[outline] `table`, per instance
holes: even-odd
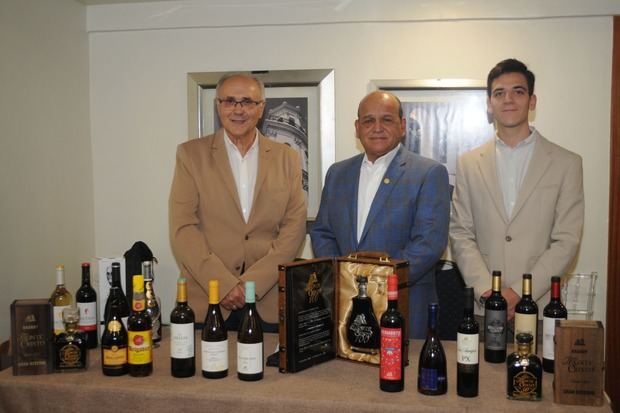
[[[406,368],[405,391],[400,393],[386,393],[379,390],[378,367],[337,359],[294,374],[283,374],[273,367],[266,367],[263,381],[243,382],[236,378],[236,333],[229,333],[229,376],[219,380],[209,380],[202,377],[200,369],[200,355],[197,353],[197,375],[190,378],[175,378],[170,375],[168,332],[165,331],[162,345],[154,350],[154,374],[143,379],[128,376],[108,377],[101,373],[99,348],[90,352],[89,370],[85,372],[31,376],[13,376],[10,368],[0,372],[0,412],[102,412],[129,411],[154,413],[159,412],[186,411],[252,413],[272,411],[303,413],[334,412],[344,413],[383,412],[515,412],[522,411],[569,412],[612,412],[608,403],[599,408],[553,404],[552,375],[544,372],[543,383],[543,402],[510,401],[505,396],[506,366],[480,362],[480,396],[471,400],[456,396],[456,343],[452,341],[443,342],[448,361],[448,394],[440,396],[424,396],[417,392],[417,367],[422,341],[413,341],[410,355],[411,365]],[[277,335],[265,334],[265,354],[274,351],[277,341]],[[199,333],[196,334],[196,349],[200,349]]]

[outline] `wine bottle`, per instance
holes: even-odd
[[[398,276],[393,274],[388,276],[388,307],[381,317],[380,322],[380,389],[389,392],[396,392],[404,390],[404,361],[405,341],[406,337],[405,330],[405,321],[398,309]]]
[[[263,379],[264,364],[263,362],[264,356],[264,351],[263,332],[261,324],[261,320],[256,308],[255,301],[255,285],[254,281],[245,281],[245,305],[243,311],[243,318],[239,329],[237,343],[237,367],[238,379],[246,381],[254,381]]]
[[[110,309],[113,304],[117,306],[119,316],[126,329],[127,327],[127,323],[130,307],[126,296],[122,289],[120,271],[121,265],[117,262],[113,262],[111,266],[112,272],[111,270],[112,278],[111,285],[105,307],[104,312],[104,324],[108,323],[110,315]]]
[[[544,371],[552,373],[554,372],[554,344],[555,320],[560,319],[567,319],[567,309],[562,303],[560,297],[560,284],[561,278],[558,276],[553,276],[551,280],[551,298],[549,303],[543,308],[543,367]]]
[[[152,353],[152,323],[150,317],[146,311],[145,305],[144,280],[143,275],[134,275],[132,279],[133,289],[132,310],[128,318],[128,352],[129,374],[135,377],[147,376],[151,374],[153,370]]]
[[[367,294],[367,289],[368,279],[364,276],[358,276],[356,279],[358,286],[358,295],[352,298],[352,303],[351,312],[348,319],[346,332],[349,345],[353,351],[371,354],[377,354],[380,346],[380,328],[372,306],[372,301]]]
[[[152,321],[152,330],[153,343],[157,347],[162,337],[161,308],[157,297],[154,290],[154,274],[153,261],[144,261],[142,264],[142,274],[144,275],[146,299],[146,310]]]
[[[90,282],[90,263],[86,262],[81,264],[82,274],[82,283],[76,294],[76,301],[79,312],[79,321],[78,326],[79,330],[85,333],[87,337],[87,345],[89,349],[96,348],[98,343],[98,339],[97,326],[98,322],[97,315],[97,295]]]
[[[485,317],[484,322],[485,336],[484,353],[485,361],[492,363],[503,363],[506,358],[507,310],[507,303],[501,292],[501,271],[493,271],[492,276],[492,292],[485,302]]]
[[[70,308],[72,303],[72,296],[69,291],[65,288],[64,281],[64,265],[58,264],[56,267],[56,286],[51,296],[51,300],[53,308],[54,334],[57,335],[65,331],[65,329],[62,312],[66,308]]]
[[[462,397],[474,397],[478,396],[479,379],[479,325],[474,316],[474,291],[472,287],[465,288],[464,317],[457,331],[457,394]]]
[[[128,373],[128,334],[122,319],[122,315],[126,309],[120,300],[111,300],[108,312],[108,317],[106,321],[104,331],[101,338],[101,349],[102,371],[105,376],[120,376]]]
[[[531,346],[533,343],[533,336],[528,333],[516,333],[517,346],[517,350],[507,357],[507,398],[516,400],[538,401],[542,399],[542,386],[543,372],[540,360],[531,350]]]
[[[428,322],[427,337],[420,354],[418,373],[418,391],[423,394],[428,395],[435,395],[446,394],[448,385],[447,378],[447,370],[445,352],[437,334],[439,305],[435,302],[428,305]]]
[[[177,291],[176,306],[172,311],[170,316],[171,330],[171,374],[175,377],[192,377],[195,373],[195,350],[194,327],[195,318],[194,313],[188,304],[187,297],[187,286],[185,277],[177,279]]]
[[[532,274],[523,274],[522,289],[522,295],[521,299],[515,307],[515,352],[518,345],[516,340],[516,336],[520,333],[528,333],[532,335],[533,341],[531,348],[532,354],[536,354],[537,346],[537,333],[538,311],[538,307],[536,303],[532,298],[531,294],[532,280]]]
[[[216,379],[226,377],[228,373],[228,346],[227,331],[225,327],[219,304],[219,283],[216,279],[209,281],[209,305],[202,332],[201,342],[202,362],[202,373],[205,378],[209,378]]]

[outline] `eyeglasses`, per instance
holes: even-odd
[[[239,104],[242,108],[247,109],[254,108],[264,102],[262,101],[255,101],[249,98],[245,98],[241,100],[237,100],[231,97],[224,99],[216,98],[216,99],[222,107],[226,109],[230,109],[234,108]]]

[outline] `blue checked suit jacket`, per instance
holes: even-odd
[[[410,319],[409,336],[413,338],[424,338],[426,333],[427,307],[429,303],[437,300],[435,285],[435,265],[442,255],[447,245],[450,207],[450,196],[447,170],[443,165],[415,154],[401,146],[388,168],[372,203],[360,241],[357,241],[357,204],[360,169],[364,154],[333,164],[328,171],[317,218],[310,232],[315,257],[347,255],[352,252],[363,251],[386,251],[392,258],[409,260],[409,315]]]

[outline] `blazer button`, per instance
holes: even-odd
[[[235,268],[238,272],[241,268],[241,266],[236,266]]]
[[[245,238],[245,240],[248,240],[249,239],[249,235],[246,235]]]
[[[512,241],[512,237],[508,235],[508,236],[505,237],[505,239],[507,242],[511,242]]]

